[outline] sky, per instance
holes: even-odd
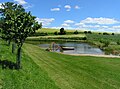
[[[54,28],[58,29],[62,27],[63,27],[66,29],[83,30],[99,31],[106,32],[120,32],[120,0],[0,0],[0,9],[1,7],[1,3],[8,2],[12,2],[23,5],[26,10],[27,11],[31,11],[32,15],[36,16],[37,17],[36,19],[39,23],[42,22],[43,26],[43,28]]]

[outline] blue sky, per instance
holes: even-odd
[[[50,28],[59,28],[64,27],[65,29],[90,30],[99,31],[116,32],[120,32],[120,10],[119,12],[120,4],[120,0],[0,0],[0,3],[6,2],[8,1],[17,3],[23,5],[26,10],[27,11],[31,11],[32,14],[37,17],[36,20],[43,23],[43,27]]]

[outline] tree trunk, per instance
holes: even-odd
[[[12,53],[14,53],[16,47],[15,43],[12,43]]]
[[[8,46],[10,46],[10,42],[12,41],[8,40]]]
[[[17,66],[17,69],[20,69],[21,67],[21,47],[19,47],[17,51],[17,58],[16,62]]]

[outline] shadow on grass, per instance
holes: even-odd
[[[0,60],[0,66],[2,66],[2,69],[8,69],[8,68],[12,70],[16,69],[17,70],[18,69],[16,63],[6,60]]]

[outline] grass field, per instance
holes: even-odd
[[[21,70],[17,70],[3,69],[2,69],[0,64],[0,89],[59,89],[58,85],[57,87],[54,81],[49,77],[47,72],[39,67],[28,55],[27,56],[23,49],[22,58],[22,68]],[[0,43],[0,60],[7,60],[15,62],[15,54],[12,54],[10,48],[8,46],[2,45]]]
[[[39,36],[29,37],[28,36],[27,41],[78,41],[82,40],[86,37],[85,34],[80,34],[76,35],[72,34],[74,35],[59,35],[55,36],[57,35],[51,36]]]
[[[25,52],[33,59],[35,63],[48,73],[49,77],[51,77],[54,82],[55,80],[56,85],[60,87],[62,89],[118,89],[120,86],[120,68],[119,70],[120,63],[120,59],[114,58],[109,58],[91,57],[86,57],[74,56],[70,56],[62,54],[45,52],[46,51],[42,50],[38,47],[33,45],[27,44],[23,47],[25,47]]]
[[[42,32],[53,33],[57,31],[58,33],[59,31],[59,29],[55,29],[47,28],[43,28],[41,29],[40,29],[36,32]],[[67,30],[67,32],[74,32],[76,30]],[[66,30],[66,29],[65,28],[65,30]]]
[[[2,87],[4,89],[60,89],[58,88],[63,89],[119,89],[120,87],[120,67],[119,69],[120,63],[120,59],[116,58],[103,58],[99,57],[79,56],[73,56],[56,53],[52,52],[48,52],[41,49],[37,46],[30,44],[26,44],[23,46],[22,65],[22,69],[18,71],[17,70],[13,70],[7,69],[2,70],[0,65],[0,87]],[[2,45],[0,45],[1,49],[0,50],[0,59],[5,59],[15,61],[15,55],[10,53],[10,48],[6,46]]]

